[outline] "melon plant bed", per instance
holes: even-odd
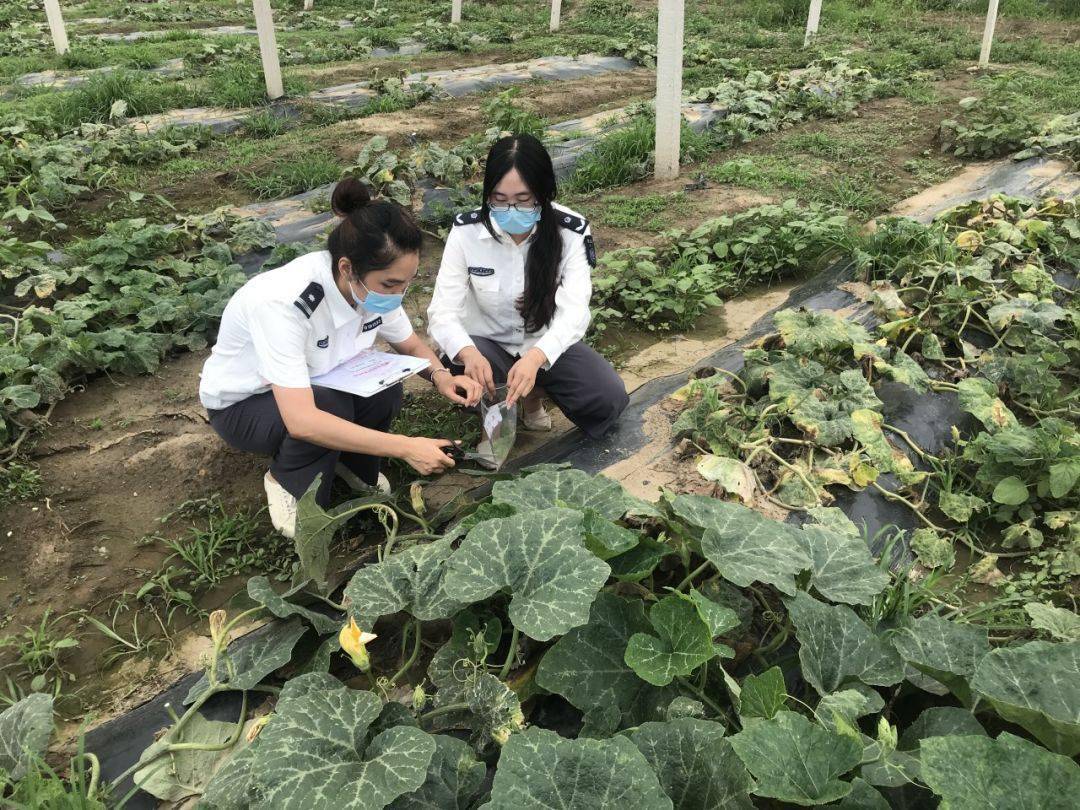
[[[1080,750],[1080,643],[1022,639],[991,643],[985,626],[942,614],[934,598],[897,599],[906,584],[871,556],[866,540],[839,509],[816,508],[800,529],[720,498],[672,495],[653,505],[629,496],[614,481],[548,465],[494,483],[490,498],[445,530],[398,535],[398,514],[382,503],[355,500],[326,514],[305,497],[300,510],[299,543],[314,594],[330,610],[314,610],[300,589],[276,595],[261,576],[250,580],[247,593],[259,606],[238,616],[212,615],[213,656],[205,676],[188,692],[184,711],[126,775],[163,800],[199,796],[203,808],[418,807],[752,807],[753,797],[789,804],[888,807],[886,797],[928,803],[940,796],[952,807],[1008,806],[1005,797],[1021,792],[1033,807],[1064,808],[1080,786],[1080,768],[1068,759]],[[378,513],[388,530],[378,561],[365,566],[333,598],[316,593],[334,527],[363,511]],[[0,717],[3,739],[47,724],[48,698],[34,696]],[[241,691],[245,710],[234,724],[205,719],[198,711],[213,695]],[[253,643],[227,648],[233,628],[257,614],[283,619]],[[247,717],[248,695],[270,692],[274,709]],[[405,618],[399,646],[377,639]],[[28,761],[16,754],[1,764],[24,771]]]

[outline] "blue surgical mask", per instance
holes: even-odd
[[[393,311],[402,305],[403,294],[385,294],[372,291],[361,282],[357,282],[366,290],[366,297],[362,300],[356,296],[350,284],[350,292],[356,306],[362,308],[369,313],[378,314],[385,314]]]
[[[509,234],[518,235],[528,233],[541,218],[541,210],[537,208],[523,211],[511,206],[508,210],[491,210],[490,214],[493,221],[504,231]]]

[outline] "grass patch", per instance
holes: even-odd
[[[243,174],[241,185],[261,199],[274,199],[294,195],[334,181],[339,178],[344,167],[336,158],[322,153],[316,153],[300,156],[264,172]]]
[[[245,120],[243,128],[245,136],[257,139],[264,139],[276,137],[284,133],[288,128],[288,123],[284,118],[276,114],[271,110],[264,110],[249,117]]]
[[[660,230],[668,225],[667,217],[657,217],[671,206],[685,202],[686,196],[683,192],[672,194],[651,194],[638,197],[626,197],[608,196],[601,199],[595,208],[597,212],[594,219],[600,224],[621,228],[632,228],[650,230]]]
[[[806,168],[807,161],[775,156],[757,156],[753,158],[740,158],[709,167],[706,171],[706,176],[714,182],[736,185],[764,192],[768,192],[777,188],[802,189],[811,184],[815,174]]]
[[[109,120],[115,103],[121,101],[126,104],[125,112],[127,116],[148,115],[195,105],[199,97],[184,84],[154,76],[143,76],[123,70],[107,74],[94,76],[84,84],[67,93],[56,94],[46,105],[47,113],[59,127],[68,128],[87,122],[105,122]]]
[[[232,108],[241,108],[261,105],[267,102],[266,87],[265,80],[261,69],[239,64],[227,66],[208,74],[205,87],[205,102],[211,105]],[[294,77],[285,77],[284,82],[286,95],[299,95],[309,90],[308,82]]]

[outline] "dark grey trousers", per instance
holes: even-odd
[[[298,440],[288,434],[272,393],[268,392],[249,397],[224,409],[208,411],[210,424],[226,443],[237,449],[272,456],[270,471],[273,477],[285,490],[298,499],[306,492],[319,473],[323,475],[315,498],[321,507],[328,506],[331,486],[335,476],[335,467],[339,460],[368,485],[374,485],[377,480],[382,459],[377,456],[341,452]],[[372,397],[363,397],[319,386],[312,387],[317,408],[373,430],[387,431],[401,408],[404,388],[398,384]]]
[[[580,341],[567,349],[548,370],[541,368],[537,374],[536,382],[570,421],[590,437],[595,438],[607,433],[630,401],[624,384],[610,363],[590,347]],[[510,369],[518,358],[508,352],[499,344],[485,337],[470,336],[477,348],[490,363],[496,384],[504,384]],[[452,363],[444,357],[443,362],[451,367],[455,374],[463,374],[463,367]]]

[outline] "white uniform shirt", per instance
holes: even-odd
[[[216,343],[202,370],[199,396],[203,406],[214,411],[270,389],[271,385],[293,388],[309,387],[311,377],[328,371],[374,344],[377,336],[393,344],[406,340],[414,331],[407,315],[401,307],[383,316],[356,310],[342,295],[333,278],[329,251],[308,253],[281,267],[254,276],[232,296],[224,311]]]
[[[525,288],[525,264],[531,240],[518,245],[492,221],[492,228],[499,238],[495,238],[481,222],[479,210],[458,215],[447,239],[428,314],[428,333],[452,361],[463,348],[474,344],[469,335],[486,337],[498,343],[512,355],[521,356],[534,346],[542,350],[548,361],[544,368],[550,368],[564,351],[583,338],[590,322],[591,269],[595,256],[590,229],[584,217],[562,206],[553,205],[559,221],[563,247],[553,319],[546,327],[535,333],[525,333],[524,320],[516,308]]]

